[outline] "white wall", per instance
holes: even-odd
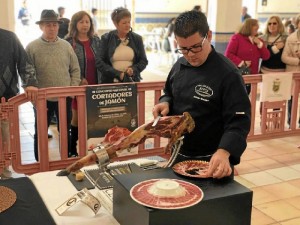
[[[65,7],[66,9],[65,17],[70,18],[76,12],[80,10],[81,10],[81,5],[80,0],[52,0],[48,1],[42,0],[27,0],[27,6],[32,16],[32,20],[37,22],[40,18],[41,13],[43,9],[53,9],[56,13],[58,7],[61,6]],[[17,18],[19,9],[22,5],[23,0],[14,0],[15,2],[15,18]]]
[[[268,0],[267,2],[267,6],[262,6],[262,0],[259,0],[258,2],[257,9],[258,13],[268,12],[287,13],[300,13],[300,1],[298,0],[284,0],[286,1],[280,0]]]
[[[205,0],[136,0],[135,2],[136,12],[163,12],[168,13],[181,12],[185,11],[190,10],[196,5],[201,5],[203,13],[204,12],[206,12],[207,5],[207,1]]]

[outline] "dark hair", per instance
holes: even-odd
[[[78,35],[77,24],[85,15],[88,16],[88,17],[90,21],[90,25],[91,25],[89,30],[87,34],[89,38],[93,37],[94,33],[94,28],[91,16],[85,11],[80,11],[76,13],[72,16],[69,27],[69,30],[68,37],[72,37],[72,38],[77,40],[78,39],[77,36]]]
[[[96,8],[92,8],[91,11],[93,14],[98,11]]]
[[[181,13],[177,18],[175,22],[175,26],[174,31],[175,35],[181,37],[186,38],[198,32],[200,33],[203,38],[208,32],[209,28],[206,16],[201,12],[196,11],[192,10],[193,11],[189,11]]]
[[[128,17],[132,18],[131,17],[131,14],[129,10],[125,8],[121,7],[117,7],[119,8],[114,9],[112,13],[111,14],[111,18],[113,22],[118,23],[119,23],[121,19]]]
[[[195,5],[193,8],[194,11],[201,11],[201,5]]]
[[[288,32],[292,33],[295,32],[296,29],[295,28],[293,24],[289,24],[288,27],[290,31]]]

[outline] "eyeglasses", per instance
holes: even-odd
[[[270,23],[272,22],[268,23],[269,27],[271,25],[277,25],[277,23],[276,22]]]
[[[201,42],[192,46],[188,48],[176,49],[175,53],[176,52],[177,53],[184,54],[188,54],[190,51],[195,54],[196,53],[198,53],[202,51],[204,42],[207,38],[207,33]]]

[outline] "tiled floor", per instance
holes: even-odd
[[[241,163],[236,167],[238,174],[234,179],[254,191],[252,214],[252,225],[300,225],[300,149],[296,147],[300,144],[300,136],[295,136],[256,142],[249,142],[246,150],[242,157]],[[32,107],[28,104],[21,108],[20,116],[22,151],[22,158],[25,163],[34,162],[32,147],[33,143],[32,137],[33,133],[33,120]],[[145,81],[161,81],[165,80],[169,69],[168,62],[169,58],[165,55],[161,55],[157,56],[149,55],[149,65],[143,75]],[[53,159],[58,157],[58,152],[55,150],[58,146],[58,134],[55,126],[51,126],[49,132],[53,134],[53,139],[49,139],[49,145],[51,149],[50,156]],[[20,175],[14,174],[15,177]]]

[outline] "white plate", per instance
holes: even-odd
[[[152,180],[147,180],[139,183],[132,187],[130,191],[130,195],[134,201],[142,205],[153,208],[162,209],[178,209],[190,207],[198,203],[202,200],[204,195],[202,190],[197,186],[189,182],[184,181],[175,179],[170,179],[179,183],[185,190],[185,195],[178,197],[165,197],[155,196],[149,193],[149,188],[156,182],[162,179],[150,179]]]

